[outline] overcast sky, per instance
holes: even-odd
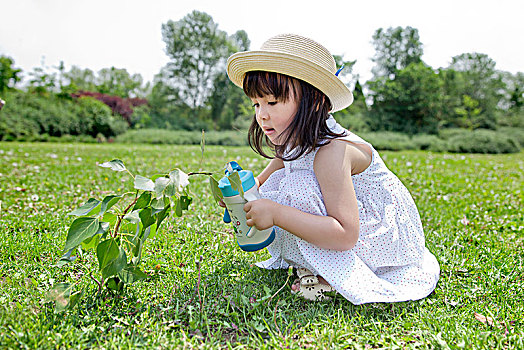
[[[40,65],[44,56],[46,66],[55,66],[64,61],[67,71],[73,65],[94,70],[113,66],[126,69],[131,73],[140,73],[147,82],[168,62],[161,34],[161,25],[169,20],[177,21],[195,9],[209,14],[223,31],[232,34],[238,30],[245,30],[251,41],[251,49],[257,49],[268,38],[279,33],[297,33],[319,41],[334,54],[344,55],[345,60],[357,60],[354,70],[365,81],[371,77],[373,48],[370,42],[375,29],[402,26],[411,26],[418,29],[424,48],[423,60],[433,68],[446,67],[454,56],[467,52],[485,53],[497,62],[497,69],[513,72],[524,71],[524,0],[500,0],[496,1],[448,0],[431,1],[415,0],[324,0],[320,1],[302,0],[297,1],[275,0],[254,1],[244,0],[88,0],[0,0],[0,55],[7,55],[15,59],[15,65],[27,72]]]

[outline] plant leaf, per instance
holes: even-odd
[[[113,278],[109,278],[106,283],[107,288],[112,289],[110,290],[121,291],[123,288],[123,283],[120,279],[119,277],[111,277]]]
[[[107,210],[108,210],[119,201],[122,197],[123,196],[113,195],[107,195],[103,200],[101,206],[99,215],[104,215]]]
[[[45,302],[55,302],[55,312],[59,312],[64,311],[67,307],[70,301],[70,294],[72,286],[68,283],[59,283],[55,285],[47,292]]]
[[[109,168],[111,168],[111,170],[119,172],[127,170],[123,162],[119,159],[113,159],[113,160],[99,164],[100,167]]]
[[[182,189],[188,185],[189,181],[188,182],[189,177],[187,174],[177,168],[169,173],[169,177],[174,184],[178,192],[182,191]]]
[[[71,257],[72,251],[73,253],[74,248],[73,248],[69,250],[60,258],[60,259],[56,265],[57,267],[61,267],[67,264],[68,263],[73,262],[77,257],[75,256]]]
[[[163,210],[158,213],[157,218],[157,228],[159,227],[161,222],[169,215],[169,212],[171,208],[168,204]]]
[[[151,201],[151,196],[152,198],[151,192],[150,192],[144,191],[146,192],[142,192],[142,193],[135,204],[134,208],[133,206],[133,211],[139,209],[146,208],[144,207],[148,206]]]
[[[176,216],[181,217],[182,215],[182,207],[180,201],[180,199],[177,199],[175,205],[175,212]]]
[[[140,175],[136,175],[134,182],[134,188],[137,189],[147,191],[151,191],[151,192],[155,190],[155,185],[152,180],[149,179]]]
[[[180,196],[180,201],[181,209],[184,210],[188,210],[190,203],[191,205],[192,199],[192,198],[188,196],[182,195],[184,196]]]
[[[99,222],[99,227],[96,233],[92,237],[88,238],[82,242],[82,247],[84,250],[88,250],[97,246],[100,240],[102,235],[107,232],[110,226],[110,222]]]
[[[67,214],[69,217],[69,215],[80,216],[86,215],[92,210],[96,207],[97,207],[100,202],[100,201],[94,198],[89,198],[88,201],[78,208],[74,210]]]
[[[74,220],[69,229],[67,238],[64,250],[69,250],[76,247],[80,244],[85,240],[93,236],[98,232],[99,228],[99,221],[97,218],[85,217],[81,217]]]
[[[166,205],[166,197],[162,197],[160,198],[156,198],[152,200],[151,205],[152,208],[155,209],[156,212],[160,211],[164,209]]]
[[[124,249],[120,248],[119,251],[117,258],[109,262],[102,270],[102,275],[104,279],[111,276],[117,275],[121,270],[127,266],[127,257],[125,253]]]
[[[211,191],[213,195],[215,201],[218,202],[223,198],[222,192],[220,190],[218,186],[218,181],[216,180],[211,176],[209,178],[210,188],[211,186]]]
[[[82,249],[87,250],[94,248],[97,246],[100,240],[101,235],[95,235],[92,237],[87,239],[82,242]]]
[[[150,234],[148,235],[151,237],[155,237],[156,235],[157,229],[157,225],[156,223],[152,225],[147,228],[148,229],[150,230]]]
[[[139,263],[141,259],[141,254],[143,246],[151,231],[151,226],[141,231],[140,236],[133,238],[136,243],[135,247],[133,251],[133,255],[136,257],[136,261],[135,265]],[[138,238],[138,240],[135,239]]]
[[[242,185],[239,174],[237,171],[235,171],[230,175],[228,176],[232,189],[238,192],[240,196],[240,197],[244,199],[244,192],[242,186]]]
[[[105,222],[101,221],[100,223],[99,221],[99,228],[95,234],[102,234],[108,231],[109,227],[110,227],[110,223],[109,222]]]
[[[84,292],[83,288],[82,290],[74,292],[73,294],[70,294],[68,309],[70,309],[77,305],[84,293]]]
[[[100,243],[97,247],[97,257],[99,264],[99,270],[102,270],[109,264],[119,256],[120,251],[117,243],[112,237]]]
[[[115,214],[107,212],[103,215],[102,219],[103,221],[108,223],[110,225],[114,225],[116,222],[118,217]]]
[[[171,196],[169,197],[176,195],[176,194],[178,190],[176,184],[172,181],[170,180],[168,185],[166,187],[164,191],[164,194],[167,196]]]
[[[125,268],[118,274],[123,283],[128,284],[134,283],[134,282],[147,279],[150,277],[135,266],[129,266]]]
[[[166,188],[171,182],[170,178],[164,177],[160,177],[156,179],[154,188],[156,195],[157,198],[162,196],[163,193]]]
[[[139,210],[137,209],[138,210],[133,210],[133,211],[129,213],[124,216],[124,219],[134,224],[136,224],[140,222],[140,219],[138,214]]]
[[[139,216],[142,223],[144,229],[155,223],[156,220],[154,216],[152,216],[152,211],[151,207],[146,207],[139,212]]]

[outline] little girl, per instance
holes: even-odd
[[[292,291],[312,300],[326,298],[324,292],[335,290],[354,304],[415,300],[425,297],[434,290],[439,276],[439,266],[437,260],[425,247],[424,233],[416,206],[404,185],[386,166],[375,149],[367,142],[340,126],[330,114],[348,107],[354,101],[350,90],[340,81],[333,56],[323,46],[308,38],[287,34],[274,37],[265,42],[259,51],[237,52],[228,59],[227,70],[229,78],[251,98],[255,113],[249,132],[249,143],[257,153],[272,160],[257,178],[262,199],[249,202],[245,205],[247,224],[262,229],[276,226],[277,236],[268,249],[272,258],[256,265],[269,269],[296,267],[299,278],[292,287]],[[272,156],[266,154],[268,147],[273,152]]]

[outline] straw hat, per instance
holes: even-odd
[[[231,55],[227,62],[227,73],[232,82],[242,88],[244,76],[248,71],[266,71],[279,73],[303,80],[322,91],[330,100],[333,107],[332,112],[341,110],[349,106],[353,101],[353,95],[346,85],[336,76],[336,64],[333,57],[325,47],[308,38],[292,34],[283,34],[271,38],[265,42],[259,50],[240,52]]]

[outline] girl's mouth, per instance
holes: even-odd
[[[268,136],[273,134],[275,133],[275,129],[271,128],[263,128],[264,133]]]

